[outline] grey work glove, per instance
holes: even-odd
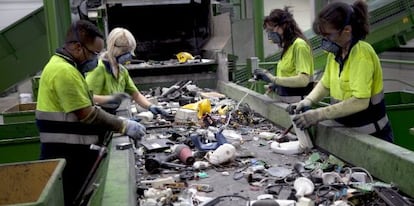
[[[147,109],[155,115],[160,114],[163,116],[168,116],[168,113],[163,109],[159,106],[153,105],[149,105],[151,106]]]
[[[287,109],[287,112],[290,114],[298,114],[307,110],[311,108],[312,104],[312,101],[309,99],[306,98],[297,103],[290,104]]]
[[[111,94],[109,100],[101,104],[100,106],[104,108],[113,109],[117,109],[121,104],[124,99],[129,99],[131,98],[129,94],[125,93],[116,93],[112,95]]]
[[[295,117],[293,119],[293,121],[298,128],[302,129],[302,130],[307,128],[318,123],[318,122],[326,119],[322,109],[314,109],[295,115]]]
[[[271,74],[270,73],[268,70],[262,69],[255,69],[253,75],[254,75],[254,79],[258,80],[262,80],[269,83],[274,83],[276,78],[276,77]]]
[[[146,132],[146,128],[141,124],[137,122],[132,120],[126,119],[124,125],[125,123],[125,127],[123,133],[128,136],[134,139],[135,140],[141,140],[144,135],[145,137]]]
[[[129,99],[132,97],[128,94],[123,92],[119,92],[121,93],[116,93],[112,94],[110,98],[107,102],[113,102],[121,104],[124,99]]]

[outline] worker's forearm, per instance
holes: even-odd
[[[111,96],[109,95],[98,95],[94,94],[93,96],[93,100],[95,104],[103,104],[107,102],[111,99]]]
[[[329,89],[324,87],[322,83],[320,82],[317,83],[317,84],[306,98],[310,100],[311,100],[311,102],[315,104],[321,100],[322,98],[326,97],[329,93]]]
[[[149,102],[145,96],[144,96],[139,92],[134,92],[133,95],[132,95],[135,102],[142,107],[146,109],[148,109],[151,104],[151,102]]]
[[[328,106],[318,109],[322,110],[323,114],[326,118],[327,119],[334,119],[351,115],[352,114],[359,112],[367,108],[369,104],[370,99],[368,98],[361,99],[353,97],[344,101]]]
[[[309,84],[310,80],[310,79],[309,75],[301,73],[300,75],[289,77],[279,77],[275,78],[275,82],[274,83],[281,86],[288,87],[296,88],[299,87],[305,87]]]
[[[97,107],[91,107],[91,109],[89,109],[89,112],[85,117],[80,119],[81,122],[98,126],[105,128],[107,128],[112,131],[122,132],[124,125],[124,121],[119,118],[116,116],[108,113]]]

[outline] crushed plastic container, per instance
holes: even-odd
[[[50,160],[46,160],[5,164],[0,164],[0,179],[2,180],[2,184],[0,184],[0,205],[28,206],[53,205],[64,205],[64,198],[62,180],[62,174],[66,161],[63,159],[52,159]]]

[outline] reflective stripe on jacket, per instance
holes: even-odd
[[[370,102],[368,108],[364,110],[354,114],[345,117],[334,119],[345,126],[350,127],[362,133],[371,134],[376,132],[382,130],[389,121],[386,114],[385,106],[384,95],[383,91],[370,98]],[[340,102],[337,100],[332,100],[333,103]]]
[[[44,112],[36,110],[36,123],[38,127],[40,135],[40,141],[43,143],[57,143],[78,144],[87,145],[92,144],[96,144],[100,139],[99,137],[107,130],[94,125],[85,124],[80,122],[74,113],[54,112]]]

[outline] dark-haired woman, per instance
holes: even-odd
[[[382,69],[377,54],[370,44],[363,40],[369,32],[369,28],[367,6],[365,2],[361,1],[356,1],[353,5],[337,2],[329,4],[321,10],[313,25],[314,32],[324,37],[323,38],[321,47],[329,53],[324,74],[321,80],[307,97],[296,105],[296,110],[299,111],[303,108],[319,101],[330,93],[332,105],[322,108],[307,111],[296,116],[294,120],[298,127],[305,128],[322,120],[329,119],[333,119],[338,123],[356,130],[362,133],[369,134],[393,143],[393,137],[392,130],[385,109],[382,76]]]
[[[288,6],[283,9],[275,9],[271,11],[269,15],[265,17],[263,27],[266,31],[268,35],[268,39],[282,48],[282,53],[281,58],[277,65],[276,71],[278,75],[274,76],[264,69],[258,69],[253,72],[256,78],[267,82],[273,84],[272,88],[276,88],[277,93],[281,98],[281,102],[292,103],[297,102],[303,99],[313,88],[313,77],[314,68],[313,59],[310,46],[302,32],[299,28],[291,13],[288,10]]]

